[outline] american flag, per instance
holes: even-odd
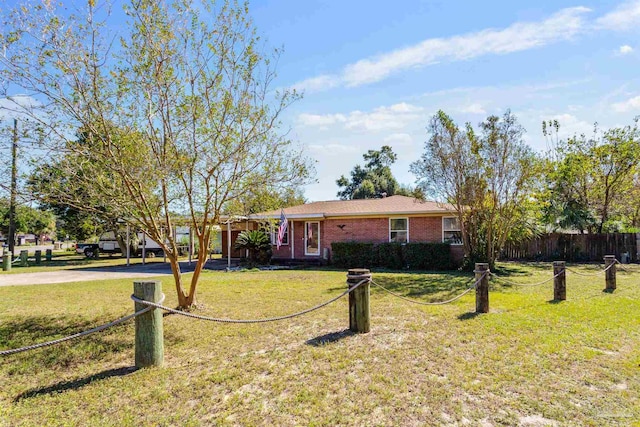
[[[282,244],[284,237],[287,232],[288,225],[288,221],[285,215],[283,210],[281,210],[281,215],[279,223],[277,239],[277,249],[279,249]]]

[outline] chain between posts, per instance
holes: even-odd
[[[152,308],[157,308],[172,313],[195,319],[223,323],[247,324],[271,322],[288,319],[300,316],[322,308],[332,303],[345,296],[369,280],[369,278],[362,280],[339,295],[325,302],[305,310],[295,313],[287,315],[261,319],[238,319],[218,318],[199,315],[170,308],[157,303],[153,303],[148,301],[142,300],[132,295],[131,297],[134,301],[148,306]]]
[[[62,343],[74,339],[86,336],[99,332],[127,321],[153,309],[155,307],[146,307],[146,308],[111,322],[99,326],[95,328],[58,339],[50,341],[27,346],[20,348],[0,351],[0,356],[4,356],[50,346]],[[164,294],[161,301],[162,303],[164,300]]]
[[[422,305],[442,305],[447,304],[453,302],[462,297],[476,288],[478,283],[490,272],[488,271],[483,271],[484,274],[479,278],[467,289],[463,292],[457,296],[448,300],[444,301],[436,302],[427,302],[419,301],[409,298],[405,297],[394,292],[386,288],[372,280],[372,284],[380,288],[390,294],[398,298],[415,304]]]
[[[610,264],[609,266],[604,269],[594,273],[581,273],[575,270],[571,269],[567,267],[566,270],[577,275],[585,277],[594,277],[599,275],[604,272],[608,271],[610,269],[615,265],[619,263],[616,258],[614,263]]]
[[[538,286],[549,282],[553,280],[563,274],[567,272],[566,268],[562,270],[557,274],[550,278],[537,283],[530,284],[518,283],[510,281],[499,276],[492,272],[489,274],[493,277],[497,279],[497,280],[509,285],[515,286],[532,287]]]

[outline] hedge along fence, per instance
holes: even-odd
[[[377,268],[424,270],[443,270],[454,269],[456,265],[451,256],[449,243],[409,243],[405,244],[395,243],[370,243],[348,242],[335,242],[331,244],[332,250],[332,264],[339,267],[350,267],[357,266],[365,268]]]

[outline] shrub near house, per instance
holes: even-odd
[[[379,243],[335,242],[331,244],[332,250],[332,264],[339,267],[350,268],[358,267],[369,268],[381,267],[391,269],[430,270],[449,270],[456,266],[451,256],[449,243],[409,243],[405,244],[393,243]]]

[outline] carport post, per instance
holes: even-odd
[[[228,249],[227,256],[228,269],[232,268],[231,267],[231,222],[230,217],[227,221],[227,236],[228,234],[227,249]]]
[[[142,255],[142,265],[146,265],[146,234],[143,230],[142,232]]]
[[[126,264],[128,268],[130,265],[130,226],[131,225],[127,224],[126,233]]]

